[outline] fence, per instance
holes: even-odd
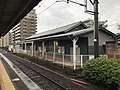
[[[35,57],[43,58],[44,59],[52,62],[55,63],[61,64],[63,67],[66,66],[74,66],[73,55],[66,54],[62,54],[56,53],[55,54],[52,52],[45,52],[43,57],[42,55],[43,53],[39,51],[35,51],[34,54]],[[94,55],[76,55],[76,66],[81,67],[84,65],[86,61],[91,59],[94,58]],[[31,51],[27,51],[26,53],[31,56],[32,55]]]

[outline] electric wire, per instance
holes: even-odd
[[[40,4],[36,10],[38,9],[43,5],[44,5],[47,0],[44,0],[43,3]]]
[[[40,15],[41,14],[54,5],[57,1],[56,1],[49,6],[39,13],[36,15]]]
[[[45,1],[40,5],[39,4],[40,8],[46,1],[47,0],[43,0]]]

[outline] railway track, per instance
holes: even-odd
[[[3,54],[10,60],[20,69],[32,80],[39,86],[45,90],[87,90],[81,86],[73,82],[69,79],[66,77],[59,74],[48,69],[34,63],[29,62],[29,61],[14,55],[10,53],[5,53],[7,54]]]

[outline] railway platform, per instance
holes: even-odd
[[[1,53],[0,54],[0,90],[43,90],[39,87],[28,77],[20,70],[18,70],[20,69],[16,67],[18,66],[16,66],[11,62]]]
[[[15,88],[8,75],[0,59],[0,88],[1,86],[0,90],[15,90]]]

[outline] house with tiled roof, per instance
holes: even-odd
[[[36,34],[25,39],[25,41],[23,44],[23,48],[27,53],[27,55],[30,51],[31,55],[32,55],[49,60],[50,60],[54,63],[58,63],[62,62],[63,65],[63,61],[65,65],[73,66],[74,68],[75,69],[78,64],[78,66],[81,65],[82,67],[84,60],[90,59],[90,55],[93,56],[94,50],[94,28],[92,27],[87,27],[83,22],[79,21],[80,22],[77,22],[70,24],[57,28],[51,30]],[[116,39],[114,38],[116,35],[105,28],[101,27],[99,27],[99,49],[100,55],[102,55],[106,54],[106,50],[105,46],[106,42],[110,41],[114,41]]]

